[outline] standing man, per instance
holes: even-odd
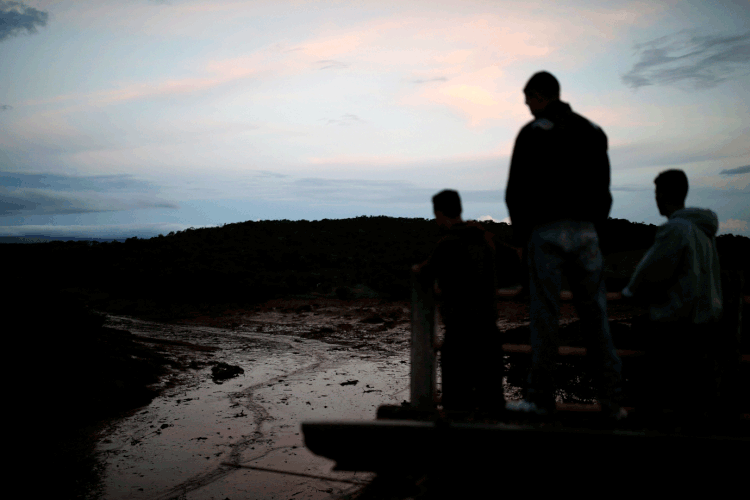
[[[653,411],[665,406],[676,409],[689,425],[697,424],[706,417],[717,390],[714,360],[711,354],[715,346],[716,324],[721,318],[723,308],[719,261],[715,237],[719,226],[717,214],[708,209],[686,208],[684,203],[688,190],[688,178],[682,170],[666,170],[654,179],[656,203],[661,215],[669,220],[658,228],[654,243],[638,265],[628,285],[622,292],[623,297],[640,299],[648,304],[651,327],[649,355],[651,390],[646,406]],[[695,393],[703,399],[700,404],[690,404]]]
[[[446,329],[441,353],[442,397],[443,406],[446,410],[471,412],[477,410],[494,414],[504,406],[502,345],[497,327],[495,253],[492,235],[476,222],[463,222],[461,202],[457,191],[445,190],[433,196],[434,213],[442,235],[432,255],[423,263],[413,267],[413,271],[422,279],[437,283],[442,295],[440,313]]]
[[[505,198],[511,220],[515,245],[526,250],[529,272],[532,360],[524,400],[506,405],[506,409],[546,416],[555,411],[553,374],[558,350],[557,339],[562,273],[567,276],[581,323],[581,329],[588,343],[588,352],[598,365],[600,396],[603,411],[617,421],[627,415],[619,405],[621,397],[621,363],[610,336],[606,306],[606,291],[602,274],[603,259],[599,246],[598,230],[607,219],[612,201],[609,189],[610,175],[606,135],[598,126],[572,111],[569,105],[559,100],[559,83],[553,75],[543,71],[533,75],[524,89],[525,101],[535,119],[522,128],[516,140],[511,163]]]

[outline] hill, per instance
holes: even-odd
[[[130,238],[122,242],[75,241],[0,245],[0,256],[8,265],[8,282],[19,293],[62,291],[80,298],[96,308],[122,314],[180,314],[197,309],[208,310],[258,303],[276,297],[307,295],[349,297],[353,290],[365,291],[385,299],[407,299],[409,295],[410,266],[427,258],[440,235],[433,220],[365,216],[350,219],[311,221],[250,221],[209,228],[190,229],[148,239]],[[609,289],[620,290],[655,237],[656,226],[634,223],[619,219],[610,219],[601,234],[601,246],[606,258],[605,278]],[[495,235],[498,261],[498,285],[504,287],[520,284],[522,273],[515,252],[507,246],[511,239],[511,227],[503,223],[485,222],[484,226]],[[748,270],[750,238],[725,234],[716,239],[723,269]]]

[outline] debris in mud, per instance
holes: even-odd
[[[241,367],[233,365],[228,364],[223,362],[220,362],[211,368],[212,374],[212,378],[215,383],[219,384],[226,380],[237,376],[244,373],[244,371]]]
[[[326,336],[327,334],[331,334],[335,332],[333,328],[325,326],[301,334],[301,337],[306,338],[310,338],[317,339]]]
[[[360,320],[361,323],[366,323],[373,324],[384,323],[385,321],[383,317],[376,313],[373,313]]]
[[[358,382],[358,380],[348,380],[348,381],[340,383],[341,386],[352,385],[356,385]]]

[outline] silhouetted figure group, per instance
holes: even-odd
[[[533,75],[524,89],[526,103],[535,119],[521,129],[514,146],[505,198],[513,229],[513,240],[527,266],[532,360],[522,401],[504,402],[502,382],[503,370],[502,344],[496,324],[494,248],[491,235],[479,223],[462,221],[459,193],[446,189],[433,197],[434,214],[443,234],[429,260],[413,269],[420,276],[435,281],[442,294],[441,314],[446,329],[441,358],[443,385],[443,407],[448,410],[507,410],[540,417],[551,416],[556,411],[554,373],[558,349],[558,331],[563,274],[567,278],[590,359],[595,367],[599,401],[607,418],[617,423],[628,415],[622,406],[622,365],[610,334],[599,235],[612,207],[607,137],[600,127],[573,111],[568,104],[559,100],[560,85],[551,73],[540,72]],[[653,389],[645,406],[653,410],[666,403],[687,413],[687,391],[710,387],[711,373],[694,367],[703,361],[698,343],[710,338],[723,309],[715,235],[719,226],[716,214],[709,210],[683,207],[689,184],[683,171],[669,170],[655,178],[657,207],[669,221],[658,229],[655,243],[638,266],[622,296],[649,303],[651,324],[651,381]]]

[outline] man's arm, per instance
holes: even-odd
[[[432,253],[424,262],[412,266],[412,270],[418,279],[428,281],[437,279],[437,270],[442,265],[443,255],[445,250],[444,247],[444,239],[441,239],[436,246],[435,250]]]
[[[529,175],[532,162],[530,157],[533,153],[530,142],[529,132],[524,127],[519,134],[516,140],[510,166],[505,198],[506,203],[513,228],[513,241],[515,246],[521,247],[525,245],[531,230],[528,218],[530,207],[530,196]]]
[[[598,178],[598,187],[600,195],[598,210],[597,224],[605,223],[610,213],[612,203],[612,198],[610,190],[611,178],[611,168],[608,156],[608,140],[606,134],[600,129],[603,145],[600,151],[598,160],[600,167]]]
[[[624,297],[643,297],[657,294],[665,289],[667,283],[672,283],[681,262],[686,243],[680,227],[675,224],[666,224],[657,230],[655,241],[638,265],[630,281],[622,293]]]

